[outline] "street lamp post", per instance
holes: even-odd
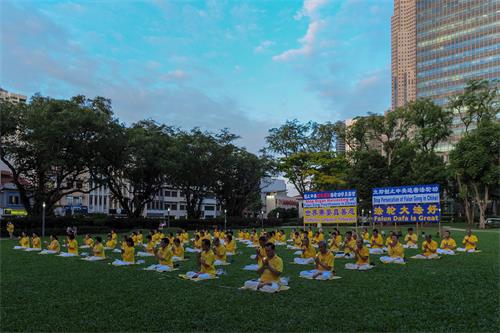
[[[42,204],[42,238],[46,237],[45,236],[45,212],[46,204],[44,201]]]
[[[168,213],[167,218],[168,227],[170,230],[170,207],[168,207],[167,212]]]
[[[279,221],[279,217],[280,213],[278,211],[277,213],[277,218]]]
[[[261,225],[262,231],[264,228],[263,219],[263,215],[264,213],[262,210],[261,212]]]
[[[224,219],[225,217],[224,222],[224,228],[226,232],[227,230],[227,209],[224,209]]]

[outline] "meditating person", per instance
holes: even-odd
[[[138,245],[142,245],[143,243],[143,234],[141,230],[138,230],[136,236],[137,234],[137,241]]]
[[[370,242],[370,235],[367,228],[365,227],[364,226],[362,233],[363,242],[366,244],[369,244]]]
[[[76,239],[75,240],[75,235],[72,233],[70,233],[67,237],[67,245],[68,251],[66,252],[61,252],[59,255],[59,256],[64,257],[73,257],[78,256],[78,243]]]
[[[173,254],[172,250],[170,246],[170,239],[166,237],[161,240],[158,248],[155,248],[155,256],[158,260],[158,264],[151,265],[143,270],[154,270],[159,272],[172,271],[174,267],[173,264]]]
[[[232,236],[232,234],[228,233],[226,237],[226,242],[225,240],[226,246],[226,254],[227,256],[231,256],[235,255],[237,248],[236,242],[235,241]]]
[[[25,251],[41,251],[42,249],[41,239],[39,237],[36,233],[32,233],[31,242],[31,247],[25,249]]]
[[[283,262],[281,258],[275,254],[275,245],[271,243],[266,243],[264,246],[266,255],[262,259],[262,264],[256,272],[260,275],[260,279],[246,281],[243,288],[258,291],[273,293],[279,291],[281,282],[280,277],[283,271]]]
[[[477,251],[477,246],[478,240],[477,236],[473,235],[471,229],[467,229],[467,233],[462,242],[462,244],[466,247],[461,248],[457,248],[457,251],[462,252],[467,252],[471,253]]]
[[[195,239],[193,243],[193,248],[189,247],[185,249],[186,252],[193,253],[200,253],[202,250],[202,242],[201,233],[195,235]]]
[[[203,239],[202,244],[202,252],[197,255],[197,261],[200,268],[198,272],[190,271],[186,273],[186,277],[193,279],[201,279],[201,280],[213,278],[216,274],[216,270],[214,265],[215,259],[215,255],[211,248],[211,241],[208,239]]]
[[[84,238],[84,245],[80,246],[80,248],[84,249],[85,248],[92,248],[94,244],[94,240],[92,238],[90,234],[86,234]]]
[[[298,258],[294,258],[294,263],[302,265],[305,265],[314,263],[315,255],[316,257],[316,252],[315,248],[311,245],[308,238],[304,238],[302,246],[301,255],[302,256]]]
[[[180,261],[184,260],[184,256],[185,252],[183,245],[180,239],[179,238],[175,238],[174,241],[174,243],[172,247],[173,258],[172,258],[174,262]]]
[[[241,229],[239,230],[237,235],[238,235],[237,239],[239,240],[243,240],[245,235],[245,233],[243,229]]]
[[[404,240],[406,243],[403,248],[417,249],[418,247],[417,243],[418,241],[418,236],[417,234],[413,232],[413,228],[408,228],[408,232],[404,239]]]
[[[262,264],[262,260],[266,255],[265,246],[268,242],[267,241],[267,237],[262,235],[259,239],[259,247],[256,248],[256,254],[250,256],[252,257],[249,258],[256,260],[256,264],[247,265],[242,269],[246,270],[257,271],[260,267]]]
[[[383,249],[385,253],[386,252],[388,251],[388,247],[392,242],[392,235],[396,233],[392,231],[391,230],[386,238]]]
[[[318,243],[319,251],[315,258],[315,262],[316,268],[312,270],[306,271],[301,271],[299,276],[312,279],[325,280],[332,278],[335,274],[334,267],[334,256],[332,252],[327,249],[327,245],[325,241],[321,241]]]
[[[440,248],[437,249],[437,253],[440,254],[451,255],[455,255],[455,250],[457,246],[456,242],[452,237],[451,239],[451,235],[450,231],[446,230],[444,233],[444,237],[441,241]]]
[[[225,246],[220,242],[219,238],[214,238],[213,245],[213,250],[215,257],[214,265],[217,266],[223,265],[227,264],[227,257],[226,253],[227,251]]]
[[[112,263],[112,265],[116,266],[133,265],[135,262],[135,249],[133,239],[129,237],[128,236],[121,250],[122,256],[122,260],[116,259]]]
[[[334,230],[329,241],[329,249],[334,253],[336,253],[340,251],[341,243],[341,236],[337,234],[337,232],[338,231]],[[340,239],[340,243],[339,241]]]
[[[365,246],[364,245],[362,239],[358,239],[356,245],[355,255],[356,257],[356,261],[353,265],[353,263],[347,263],[345,266],[346,269],[355,270],[368,270],[374,268],[372,267],[375,267],[370,264],[370,253],[369,249]]]
[[[150,234],[149,233],[146,237],[146,244],[143,245],[145,249],[145,251],[140,251],[136,253],[136,256],[139,257],[152,257],[156,254],[154,254],[154,250],[156,245],[154,241],[153,240],[153,236]]]
[[[58,254],[60,251],[60,245],[58,241],[58,237],[56,235],[52,234],[50,237],[50,243],[47,248],[46,250],[43,250],[39,253],[42,254]]]
[[[97,261],[104,260],[106,259],[105,255],[105,251],[104,247],[102,243],[102,238],[98,235],[95,239],[94,246],[93,244],[92,251],[93,255],[85,258],[83,258],[83,260],[90,261]]]
[[[105,250],[113,250],[116,246],[117,244],[116,239],[113,239],[113,235],[114,234],[110,233],[107,235],[107,239],[105,245]]]
[[[9,221],[8,223],[7,221],[6,229],[9,235],[9,239],[13,239],[14,235],[14,228],[15,228],[13,223]]]
[[[352,235],[352,231],[347,231],[345,235],[344,243],[342,245],[342,251],[338,252],[335,256],[335,258],[342,258],[353,259],[355,256],[354,252],[355,252],[356,245],[356,241]]]
[[[399,238],[397,234],[393,233],[391,237],[391,242],[388,246],[388,256],[384,256],[380,257],[381,262],[385,263],[386,264],[390,263],[401,264],[405,264],[404,255],[404,248],[400,242],[399,243]]]
[[[24,249],[22,250],[29,248],[29,244],[30,240],[26,233],[23,231],[22,233],[21,231],[21,235],[19,238],[19,246],[15,246],[14,249]]]
[[[383,239],[381,235],[379,234],[378,229],[374,229],[373,232],[372,236],[370,240],[371,247],[369,251],[371,255],[372,254],[382,254],[383,252]]]
[[[293,245],[287,245],[287,249],[299,250],[301,248],[302,242],[302,237],[301,239],[300,234],[297,230],[294,234],[293,241]]]
[[[438,254],[437,253],[438,245],[436,241],[432,240],[432,238],[431,234],[427,234],[423,243],[421,248],[423,252],[422,254],[418,254],[412,257],[414,259],[435,259],[439,258]]]
[[[188,243],[189,241],[189,234],[184,228],[181,233],[181,241],[184,243]]]

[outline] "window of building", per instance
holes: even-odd
[[[19,203],[19,196],[15,195],[9,195],[8,199],[8,203],[12,205],[18,205]]]
[[[215,207],[213,206],[205,206],[204,209],[206,211],[214,211],[215,209]]]
[[[172,191],[171,193],[171,197],[177,197],[178,196],[178,192],[176,191]]]

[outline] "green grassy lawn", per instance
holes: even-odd
[[[182,263],[179,272],[159,273],[139,270],[146,265],[127,267],[112,267],[108,262],[87,262],[74,258],[64,258],[12,250],[17,241],[0,240],[0,271],[1,331],[97,331],[101,332],[130,331],[226,331],[246,332],[267,331],[401,331],[498,332],[500,325],[500,233],[496,230],[478,233],[482,253],[465,254],[428,261],[408,260],[407,266],[385,265],[378,261],[379,256],[371,256],[377,265],[373,270],[362,272],[344,270],[345,260],[335,260],[337,273],[342,279],[330,281],[312,281],[298,278],[299,272],[312,266],[300,266],[291,264],[294,252],[278,246],[278,255],[284,259],[286,276],[290,277],[290,290],[276,294],[257,293],[238,289],[247,280],[256,277],[255,272],[242,271],[243,265],[253,263],[249,256],[254,250],[240,246],[232,264],[224,267],[228,273],[219,279],[195,283],[177,278],[178,274],[195,269],[194,256]],[[457,243],[461,241],[464,232],[452,231]],[[113,259],[120,255],[108,251],[107,255]],[[407,256],[415,254],[417,250],[407,250]],[[150,264],[155,261],[148,257],[145,264]]]

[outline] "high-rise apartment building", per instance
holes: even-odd
[[[440,105],[445,105],[450,97],[461,92],[470,79],[500,79],[500,0],[394,0],[394,14],[391,20],[392,38],[392,108],[402,106],[407,102],[422,97],[430,98]]]
[[[28,98],[24,95],[9,92],[1,88],[0,89],[0,100],[1,100],[13,103],[25,103],[27,99]]]

